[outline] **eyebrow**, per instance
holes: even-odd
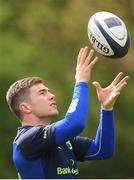
[[[45,88],[44,89],[40,89],[38,92],[38,93],[43,92],[49,91],[49,89]]]

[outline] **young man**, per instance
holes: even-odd
[[[73,98],[65,117],[61,120],[55,123],[51,124],[52,118],[58,114],[57,106],[55,101],[55,97],[43,83],[41,79],[37,77],[29,77],[18,81],[11,85],[7,93],[6,99],[11,110],[20,119],[22,126],[18,128],[17,135],[13,143],[13,160],[20,177],[24,179],[39,179],[43,178],[60,179],[72,179],[79,178],[79,172],[77,166],[77,161],[96,160],[112,157],[114,152],[114,126],[113,107],[117,98],[125,85],[127,84],[128,76],[125,76],[121,81],[122,73],[119,73],[111,84],[107,88],[102,88],[98,82],[94,82],[93,84],[96,88],[99,101],[101,105],[101,112],[99,125],[95,139],[92,140],[86,137],[77,136],[82,132],[86,125],[88,110],[88,83],[90,83],[91,76],[91,72],[98,59],[97,57],[93,57],[95,51],[91,50],[89,51],[88,47],[85,47],[80,50],[77,60],[76,73],[75,77],[76,81],[74,89]]]

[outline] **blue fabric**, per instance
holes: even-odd
[[[83,82],[78,82],[80,83],[76,83],[74,90],[73,98],[69,108],[65,117],[63,120],[56,122],[56,124],[54,125],[56,129],[55,133],[56,139],[56,143],[59,145],[76,136],[85,128],[88,114],[88,84]]]
[[[42,164],[41,159],[37,159],[33,161],[31,161],[25,158],[22,153],[21,150],[18,145],[14,143],[13,146],[13,160],[15,163],[16,168],[19,173],[20,177],[24,179],[40,179],[38,178],[43,179],[45,176],[45,172],[43,168],[42,169]]]
[[[22,179],[74,179],[78,179],[79,177],[79,172],[77,166],[77,154],[81,155],[85,154],[86,150],[89,145],[89,141],[85,138],[80,137],[74,138],[74,140],[64,143],[60,146],[55,145],[55,129],[53,125],[50,126],[23,126],[20,128],[18,128],[18,132],[13,144],[13,160],[16,167],[17,171]],[[81,148],[78,153],[77,150],[78,152],[77,146],[78,148],[77,144],[81,144]],[[76,141],[75,139],[77,139],[77,143]],[[76,154],[74,152],[75,150]]]
[[[110,111],[101,110],[100,122],[99,125],[95,139],[93,140],[92,141],[84,158],[84,160],[98,160],[112,157],[114,153],[115,147],[115,139],[114,124],[114,120],[113,111],[114,110]]]
[[[71,140],[71,142],[73,147],[73,151],[77,159],[77,161],[84,161],[84,157],[87,152],[87,151],[90,146],[92,142],[92,140],[86,137],[77,136],[75,137]]]
[[[22,152],[26,158],[30,160],[31,159],[39,158],[40,157],[42,153],[47,153],[48,151],[56,146],[55,141],[55,130],[53,126],[54,125],[47,126],[45,127],[41,125],[37,126],[23,126],[19,128],[18,129],[18,133],[14,141],[14,143],[18,145],[21,149]],[[45,133],[45,137],[44,139],[44,135]]]

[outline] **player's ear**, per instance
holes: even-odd
[[[21,102],[19,105],[19,109],[22,114],[27,114],[31,113],[31,108],[27,102]]]

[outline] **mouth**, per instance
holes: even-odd
[[[50,106],[57,107],[57,104],[54,102],[50,104]]]

